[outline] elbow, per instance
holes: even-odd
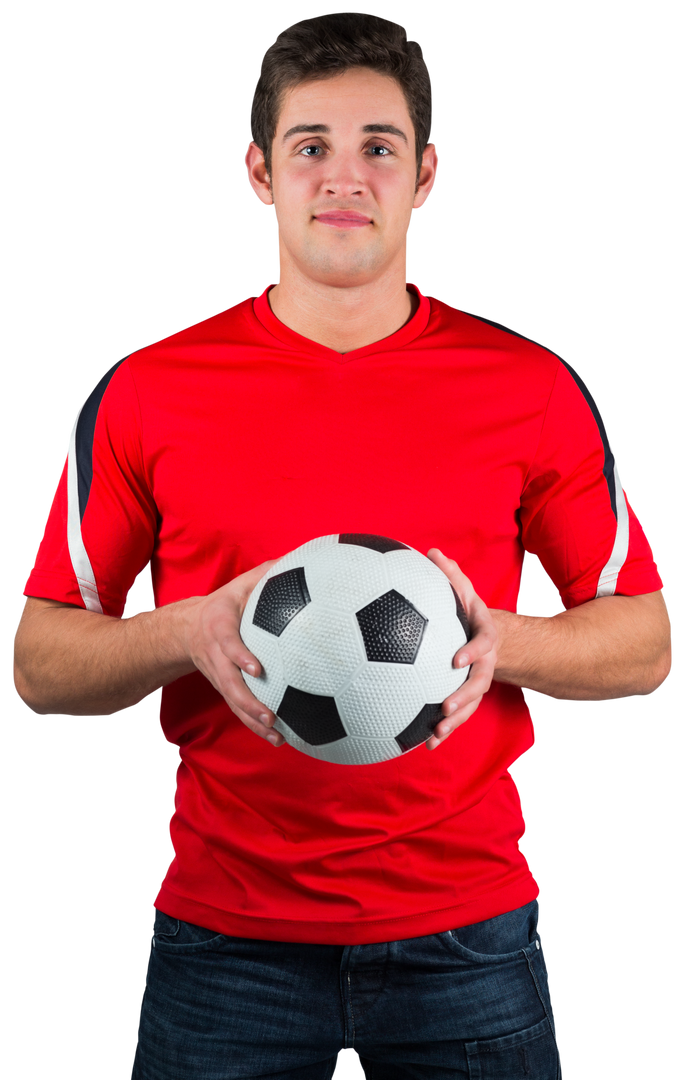
[[[17,678],[15,673],[12,679],[12,688],[19,704],[23,705],[27,713],[31,713],[35,716],[41,716],[40,705],[30,699],[30,693],[28,693],[23,684]]]
[[[41,694],[37,691],[36,687],[31,685],[31,680],[22,666],[17,663],[15,652],[13,648],[10,663],[10,678],[17,702],[24,706],[25,710],[35,716],[61,716],[61,713],[50,712],[50,705],[41,698]]]
[[[659,691],[663,685],[665,687],[673,672],[675,665],[675,649],[672,642],[671,642],[661,665],[661,669],[659,673],[659,684],[657,688]]]
[[[46,715],[50,712],[49,708],[36,691],[30,679],[15,660],[14,669],[14,683],[18,694],[24,703],[35,713],[41,715]]]
[[[661,652],[658,658],[653,663],[645,677],[644,688],[640,692],[644,695],[654,692],[665,680],[671,669],[671,647],[669,641],[667,645]]]

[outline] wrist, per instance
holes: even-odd
[[[539,651],[544,643],[545,626],[550,620],[544,617],[527,616],[501,609],[490,609],[498,634],[498,656],[493,680],[517,686],[527,685],[527,680],[535,667]]]
[[[144,622],[141,628],[145,633],[160,663],[174,679],[191,672],[196,668],[193,658],[192,643],[196,633],[198,610],[205,598],[192,596],[134,617]]]

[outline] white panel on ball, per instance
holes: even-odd
[[[367,663],[355,677],[348,688],[335,698],[340,717],[349,734],[362,738],[395,738],[415,717],[426,703],[423,689],[412,665],[385,663]]]
[[[365,660],[363,646],[354,615],[350,613],[326,609],[323,604],[313,601],[288,624],[278,640],[283,664],[283,671],[288,684],[313,694],[334,695],[345,686]],[[306,576],[309,585],[309,567],[307,563]]]
[[[384,557],[390,586],[395,589],[408,600],[429,620],[447,617],[455,618],[456,612],[456,601],[449,582],[443,572],[429,559],[413,549],[388,552]]]
[[[348,544],[338,544],[308,557],[306,571],[307,583],[313,600],[323,599],[328,606],[338,606],[347,611],[355,611],[368,603],[388,588],[384,560],[388,557],[376,551]]]
[[[277,638],[251,623],[241,625],[241,635],[245,644],[258,658],[262,666],[262,673],[258,678],[243,672],[244,679],[248,687],[257,699],[268,708],[275,712],[283,697],[287,684]]]

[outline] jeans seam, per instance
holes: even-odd
[[[549,1011],[540,987],[539,982],[535,973],[532,962],[532,957],[526,954],[525,950],[521,950],[526,957],[527,962],[538,996],[543,1007],[544,1012],[552,1033],[555,1045],[556,1047],[556,1038],[554,1025]]]

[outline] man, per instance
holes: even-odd
[[[406,234],[411,214],[429,195],[438,165],[430,131],[430,86],[419,48],[395,25],[366,15],[339,15],[304,21],[282,34],[266,55],[255,97],[247,173],[259,198],[278,213],[280,283],[251,300],[125,359],[108,372],[83,408],[35,570],[17,640],[17,687],[36,712],[112,713],[164,685],[162,725],[182,756],[172,836],[177,854],[160,892],[134,1075],[138,1080],[217,1077],[329,1077],[341,1046],[355,1046],[369,1077],[557,1076],[559,1067],[545,969],[536,928],[536,886],[516,843],[524,827],[508,767],[532,742],[521,685],[565,698],[604,698],[652,691],[669,671],[668,623],[649,547],[623,494],[601,419],[583,382],[555,354],[503,328],[430,300],[405,283]],[[443,705],[444,716],[425,747],[380,765],[352,767],[314,761],[285,745],[272,714],[248,690],[240,671],[259,674],[259,663],[239,640],[239,619],[252,589],[274,559],[315,536],[342,531],[385,534],[427,551],[461,596],[474,632],[454,663],[471,665],[470,678]],[[523,548],[538,553],[568,608],[551,620],[514,614]],[[127,589],[151,559],[157,610],[121,621]]]

